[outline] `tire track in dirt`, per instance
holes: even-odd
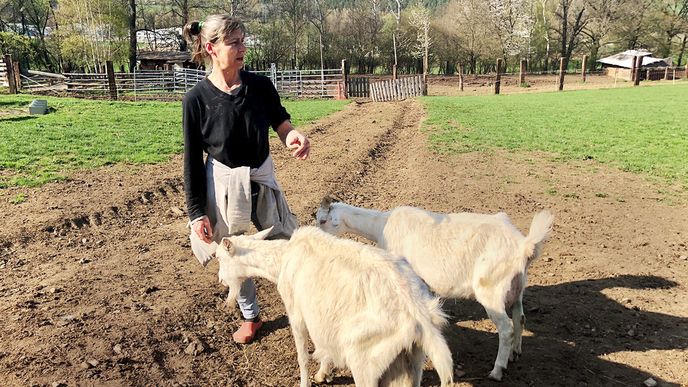
[[[466,210],[481,212],[506,211],[521,229],[526,229],[534,209],[552,207],[559,220],[544,257],[529,270],[531,286],[525,296],[531,334],[524,339],[524,358],[508,370],[508,385],[604,385],[612,375],[619,384],[637,384],[648,377],[685,383],[685,340],[679,337],[688,325],[685,306],[687,261],[678,259],[686,250],[686,205],[673,208],[654,199],[658,189],[636,176],[605,168],[592,171],[589,163],[560,164],[540,155],[480,152],[442,157],[429,150],[425,135],[417,130],[424,113],[419,102],[351,104],[343,111],[303,128],[314,142],[310,161],[294,160],[278,141],[271,144],[279,178],[291,207],[303,224],[312,222],[310,216],[325,193],[336,193],[353,204],[382,209],[408,204],[444,212]],[[0,381],[9,386],[65,384],[70,385],[186,385],[281,386],[298,384],[298,365],[284,310],[274,285],[258,280],[258,293],[266,330],[255,344],[240,347],[232,342],[231,333],[240,320],[235,305],[225,303],[226,290],[217,284],[217,263],[201,268],[189,252],[185,215],[173,212],[171,207],[184,208],[180,156],[156,166],[113,166],[74,175],[74,180],[28,190],[28,201],[15,206],[0,200],[0,210],[9,215],[0,230],[0,310],[8,316],[0,327]],[[484,311],[470,302],[448,302],[447,311],[461,319],[446,332],[457,361],[464,364],[469,378],[461,385],[493,385],[482,378],[490,370],[497,343],[491,324],[483,319]],[[353,385],[345,371],[334,380],[336,385]],[[426,372],[422,385],[437,385],[434,372]],[[577,197],[545,194],[553,187],[563,193],[575,190]],[[8,190],[2,193],[7,200],[22,191]],[[601,310],[608,311],[604,319],[595,318]],[[635,331],[633,338],[626,335],[630,325]]]
[[[231,329],[237,325],[238,315],[233,305],[228,307],[222,298],[225,290],[217,284],[215,262],[206,270],[201,269],[190,254],[184,216],[171,212],[172,207],[183,208],[183,193],[181,187],[181,159],[177,157],[165,165],[142,167],[135,173],[109,171],[77,175],[74,181],[53,184],[30,193],[28,202],[22,205],[21,219],[2,230],[5,251],[2,257],[8,269],[1,272],[4,298],[0,305],[3,311],[13,311],[13,321],[0,329],[3,335],[14,339],[0,344],[0,362],[8,372],[0,372],[9,385],[23,385],[29,380],[46,384],[62,380],[68,384],[100,383],[105,382],[132,385],[166,384],[173,381],[195,385],[200,379],[212,384],[289,385],[296,383],[298,374],[295,354],[279,297],[271,284],[259,281],[259,296],[266,324],[266,334],[257,346],[237,347],[231,340]],[[323,195],[344,182],[352,187],[369,173],[376,159],[384,156],[401,116],[399,107],[360,103],[304,129],[313,140],[313,155],[307,163],[293,160],[278,142],[272,144],[279,177],[293,210],[305,224]],[[183,352],[186,346],[201,340],[209,349],[198,361]],[[89,359],[98,359],[98,366],[89,365]],[[119,345],[119,353],[112,353],[114,345]]]

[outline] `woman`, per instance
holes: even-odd
[[[243,71],[246,48],[244,44],[245,27],[239,20],[227,15],[211,15],[203,22],[192,22],[184,27],[184,36],[193,48],[192,59],[199,64],[210,64],[212,69],[209,75],[185,94],[183,101],[184,158],[184,177],[187,206],[191,228],[191,244],[193,252],[204,266],[214,253],[210,242],[218,242],[226,236],[247,231],[251,220],[259,231],[273,226],[272,237],[288,237],[298,225],[295,216],[290,212],[274,174],[274,166],[269,150],[268,132],[271,125],[281,140],[291,150],[294,157],[303,160],[308,159],[310,148],[309,139],[291,126],[290,116],[281,104],[278,93],[268,78]],[[261,326],[253,279],[243,283],[237,300],[245,322],[232,336],[237,343],[250,343]],[[208,157],[204,163],[204,151]]]

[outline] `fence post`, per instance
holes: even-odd
[[[348,82],[349,84],[348,74],[347,61],[346,59],[342,59],[341,66],[342,79],[344,87],[344,99],[348,99],[349,96],[348,91]]]
[[[685,77],[688,78],[688,61],[685,66]]]
[[[6,69],[6,73],[9,89],[9,94],[17,94],[18,92],[16,82],[16,78],[14,74],[14,69],[13,62],[11,54],[4,55],[4,60]]]
[[[277,87],[277,77],[276,72],[277,72],[275,63],[271,63],[270,66],[270,77],[272,82],[275,87],[276,89]]]
[[[638,56],[634,56],[632,61],[631,68],[631,77],[630,81],[635,82],[636,76],[636,69],[638,58]]]
[[[560,61],[559,72],[558,91],[562,91],[564,86],[565,68],[564,69],[565,58],[561,56]]]
[[[525,82],[526,68],[527,63],[526,59],[521,59],[520,63],[519,78],[519,86],[523,87],[524,85],[525,87],[526,80]]]
[[[460,91],[462,91],[463,93],[464,87],[464,79],[463,68],[463,64],[459,64],[458,68],[459,76],[459,85]]]
[[[636,73],[634,81],[634,86],[638,86],[640,82],[642,66],[643,58],[643,56],[638,56],[636,57],[637,61],[635,68],[636,69]]]
[[[108,83],[110,99],[117,100],[117,90],[113,65],[113,61],[106,61],[106,72]]]
[[[496,64],[496,69],[495,90],[495,94],[500,94],[501,75],[501,71],[502,59],[498,57]]]
[[[665,67],[664,81],[665,80],[669,80],[669,67]]]
[[[584,55],[582,61],[582,80],[585,84],[586,80],[587,65],[588,59],[588,55]]]
[[[15,83],[18,93],[20,89],[21,91],[22,84],[21,77],[21,73],[20,66],[18,61],[13,61],[13,66],[14,66],[13,70],[15,79]]]

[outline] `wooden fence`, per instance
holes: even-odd
[[[369,78],[363,77],[349,77],[347,84],[347,95],[350,97],[363,97],[365,98],[370,97],[370,83]]]
[[[9,85],[7,77],[7,74],[6,65],[4,61],[0,60],[0,86],[4,87],[8,87]]]
[[[670,80],[679,79],[684,76],[686,72],[684,68],[672,67],[666,67],[664,68],[660,68],[642,69],[640,72],[641,80]]]
[[[418,76],[413,76],[401,78],[394,80],[387,80],[376,82],[370,84],[370,95],[374,102],[382,101],[401,100],[411,97],[423,95],[424,88],[422,75],[416,75]]]
[[[137,97],[139,95],[156,94],[185,93],[206,76],[205,72],[200,70],[186,69],[176,69],[172,70],[140,70],[130,73],[114,73],[116,91],[121,95]],[[111,93],[107,74],[101,73],[65,73],[67,93],[83,96],[90,95],[105,95]]]

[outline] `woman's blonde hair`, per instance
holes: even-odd
[[[244,34],[246,30],[242,22],[238,19],[225,14],[208,15],[205,21],[201,22],[197,21],[191,22],[184,26],[183,31],[183,38],[191,45],[192,51],[192,61],[200,65],[204,64],[209,57],[209,55],[204,47],[206,42],[215,43],[219,41],[224,41],[232,33],[237,30],[241,30]]]

